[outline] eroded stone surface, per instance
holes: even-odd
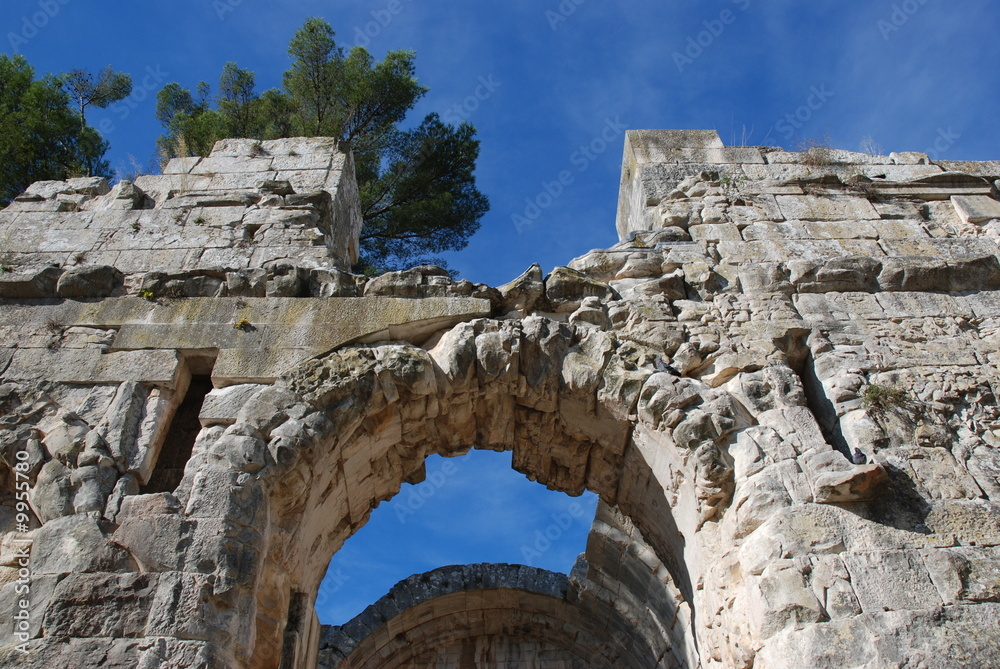
[[[0,215],[17,240],[11,271],[0,273],[0,571],[1,615],[13,620],[23,547],[30,546],[32,596],[23,636],[0,632],[0,658],[7,662],[23,643],[37,666],[235,667],[469,666],[462,657],[543,667],[989,666],[1000,644],[1000,412],[996,400],[1000,303],[1000,256],[994,163],[934,163],[921,154],[786,153],[769,147],[727,149],[713,132],[644,131],[627,134],[617,245],[575,259],[545,275],[537,265],[499,289],[453,279],[429,265],[370,279],[345,271],[358,242],[350,164],[332,140],[224,141],[209,158],[173,160],[162,175],[110,188],[98,180],[37,183]],[[514,467],[535,481],[573,495],[589,489],[601,497],[586,552],[568,579],[514,566],[459,566],[408,579],[349,625],[324,629],[312,612],[328,560],[404,482],[421,482],[428,455],[460,455],[472,448],[513,451]]]

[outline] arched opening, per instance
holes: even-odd
[[[424,346],[392,343],[350,345],[311,361],[247,399],[233,424],[202,429],[175,496],[138,495],[116,540],[163,582],[172,583],[183,618],[165,620],[159,629],[196,640],[217,665],[261,669],[317,667],[324,632],[314,608],[327,565],[348,539],[367,523],[373,508],[426,477],[426,459],[464,454],[472,447],[511,453],[512,468],[546,487],[575,496],[587,489],[601,498],[583,564],[557,599],[525,599],[514,587],[492,589],[541,609],[552,606],[584,618],[608,621],[602,633],[630,641],[605,660],[615,667],[698,667],[706,648],[717,657],[729,642],[718,639],[736,615],[722,603],[741,597],[757,607],[762,591],[725,593],[725,584],[743,569],[759,574],[783,545],[756,531],[778,510],[791,511],[792,493],[808,504],[827,488],[842,496],[822,469],[806,472],[789,492],[773,483],[797,453],[808,452],[813,459],[839,455],[825,442],[802,397],[801,384],[789,366],[780,361],[720,387],[657,369],[656,356],[611,334],[532,317],[519,322],[482,320],[460,325]],[[365,649],[406,621],[399,610],[374,605],[346,646]],[[752,560],[744,564],[742,552],[719,560],[719,544],[749,537]],[[768,463],[765,451],[777,443],[789,457]],[[471,633],[461,639],[462,651],[480,638]],[[773,624],[783,610],[768,611],[765,624]],[[587,653],[579,648],[562,649],[573,656]]]
[[[596,512],[597,498],[590,492],[574,498],[537,485],[512,469],[511,453],[474,450],[451,459],[433,455],[426,461],[426,479],[418,484],[405,484],[395,497],[377,506],[369,520],[332,558],[316,598],[316,613],[322,625],[344,625],[391,590],[399,582],[411,576],[454,565],[489,563],[520,564],[567,575],[586,548],[588,536]]]
[[[645,617],[666,619],[649,621],[644,631],[656,649],[649,657],[676,656],[683,666],[695,654],[693,620],[694,581],[686,565],[705,563],[684,540],[705,517],[705,495],[686,495],[674,509],[651,465],[659,450],[635,432],[634,416],[639,396],[655,370],[636,364],[634,349],[614,356],[613,343],[600,332],[580,332],[543,318],[518,323],[478,321],[455,328],[425,347],[397,344],[349,347],[307,364],[255,401],[279,405],[276,409],[254,408],[254,415],[288,413],[280,405],[306,401],[316,414],[287,421],[269,434],[269,449],[278,465],[268,482],[271,536],[257,586],[254,667],[279,667],[278,657],[266,654],[268,646],[281,647],[289,667],[315,667],[320,625],[315,613],[307,623],[289,614],[303,595],[312,606],[331,557],[367,522],[372,508],[398,494],[403,484],[423,480],[425,459],[431,455],[454,456],[475,447],[512,453],[513,469],[552,489],[576,496],[588,489],[620,513],[648,549],[634,560],[645,564],[637,570],[655,574],[659,592],[652,607],[649,592],[632,598]],[[676,470],[712,464],[714,450],[705,454],[679,453]],[[629,569],[607,568],[603,577],[624,579],[628,588]],[[599,556],[597,571],[611,561]],[[675,511],[682,513],[683,530],[674,517]],[[289,637],[292,624],[302,625]]]
[[[457,326],[422,346],[390,343],[351,345],[304,364],[247,401],[234,424],[203,429],[177,495],[189,519],[197,524],[187,556],[206,576],[194,580],[214,644],[232,657],[232,664],[262,669],[315,667],[323,631],[314,607],[328,563],[346,541],[367,523],[373,509],[426,477],[425,461],[432,456],[453,457],[474,448],[510,452],[514,469],[544,486],[574,496],[588,490],[600,497],[599,513],[588,540],[587,563],[563,601],[599,616],[608,605],[622,612],[626,627],[609,627],[605,632],[637,640],[647,648],[640,655],[654,664],[623,659],[613,666],[698,666],[698,639],[727,612],[712,608],[714,593],[700,589],[713,570],[738,569],[739,564],[720,564],[700,537],[716,535],[715,523],[726,514],[728,531],[741,538],[758,526],[772,501],[765,497],[731,511],[734,457],[750,457],[753,444],[742,439],[760,416],[781,431],[779,382],[792,373],[785,367],[768,368],[752,391],[720,388],[657,370],[655,355],[612,334],[533,317],[519,321],[475,321]],[[378,610],[364,633],[387,634],[395,614]]]

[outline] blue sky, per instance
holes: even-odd
[[[416,486],[404,484],[399,494],[373,511],[370,520],[334,556],[318,596],[316,608],[322,622],[344,623],[383,595],[400,579],[447,565],[492,562],[522,564],[568,573],[579,554],[585,551],[587,535],[596,510],[597,496],[588,493],[576,498],[546,489],[511,469],[511,454],[474,450],[463,457],[445,459],[434,455],[427,462],[427,479]]]
[[[137,88],[127,103],[89,113],[90,124],[107,130],[113,165],[128,170],[131,155],[142,164],[152,157],[159,128],[154,116],[156,90],[172,80],[193,87],[200,79],[215,83],[228,59],[256,72],[259,90],[279,85],[289,39],[307,17],[322,16],[333,26],[343,46],[364,45],[379,59],[390,49],[415,49],[418,77],[431,91],[409,118],[413,124],[431,111],[476,124],[482,145],[477,180],[493,207],[466,250],[448,255],[448,262],[464,277],[498,286],[538,261],[546,271],[590,250],[612,245],[624,128],[715,128],[727,144],[796,146],[806,138],[828,135],[836,147],[856,150],[867,135],[887,151],[926,151],[946,160],[999,160],[1000,3],[995,0],[629,0],[509,0],[505,2],[410,0],[300,0],[291,4],[260,0],[173,0],[166,2],[67,0],[5,0],[0,7],[0,51],[23,53],[40,73],[110,66],[132,73]],[[507,529],[528,536],[551,525],[552,510],[574,501],[506,472],[499,456],[477,454],[461,467],[419,513],[401,525],[388,504],[375,511],[372,522],[346,545],[334,566],[348,577],[332,598],[328,622],[359,609],[408,574],[455,562],[516,560],[519,541]],[[538,565],[566,571],[585,541],[585,522],[579,533],[568,532]],[[551,185],[566,170],[573,181],[560,189]],[[425,545],[400,543],[407,537],[435,537]]]

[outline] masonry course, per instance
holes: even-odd
[[[545,275],[537,264],[500,288],[456,280],[430,265],[372,278],[353,274],[361,222],[352,158],[330,139],[224,140],[209,157],[174,159],[160,174],[110,186],[100,178],[35,183],[0,216],[0,666],[282,669],[378,667],[645,668],[989,666],[1000,647],[1000,377],[1000,162],[941,162],[916,152],[877,156],[820,148],[795,154],[771,147],[725,147],[714,131],[627,131],[614,247],[590,252]],[[460,456],[472,448],[513,451],[514,468],[551,489],[601,496],[585,552],[568,576],[517,565],[460,565],[411,576],[344,626],[321,626],[313,607],[329,560],[381,503],[422,478],[428,455]]]

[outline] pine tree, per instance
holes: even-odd
[[[158,95],[157,116],[167,131],[158,141],[163,156],[207,155],[216,140],[232,137],[268,139],[296,136],[330,136],[342,140],[354,153],[364,221],[360,271],[375,273],[433,261],[444,263],[430,255],[464,248],[490,206],[487,199],[476,187],[474,173],[479,147],[474,126],[463,124],[457,127],[442,122],[436,114],[427,115],[416,129],[401,129],[407,114],[429,90],[416,81],[413,51],[393,51],[377,63],[365,49],[357,46],[346,53],[336,42],[333,30],[324,20],[312,18],[297,31],[288,46],[291,66],[284,74],[281,88],[256,94],[254,74],[231,62],[224,66],[215,109],[206,83],[200,83],[198,97],[176,83],[164,87]]]

